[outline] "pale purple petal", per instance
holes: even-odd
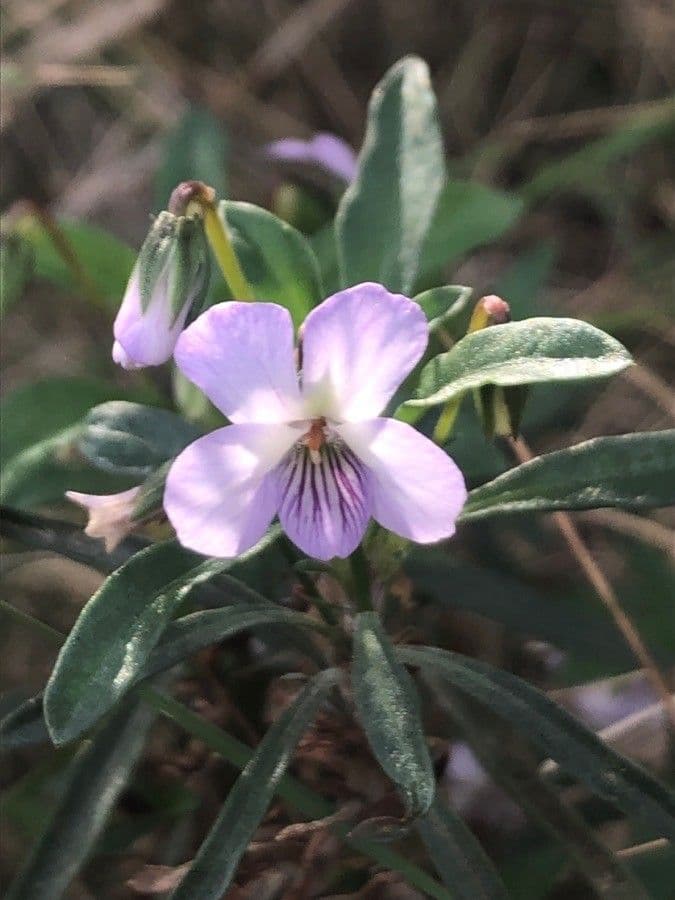
[[[303,360],[302,383],[310,415],[324,415],[337,421],[356,421],[373,418],[382,411],[401,383],[422,357],[428,341],[428,331],[426,319],[419,305],[405,296],[390,293],[379,283],[363,283],[332,295],[308,315],[303,326]]]
[[[181,544],[202,554],[221,557],[235,557],[252,547],[263,535],[277,510],[278,496],[273,470],[299,436],[297,430],[283,425],[241,424],[222,428],[195,441],[178,456],[169,470],[164,497],[164,508]]]
[[[294,356],[292,317],[284,307],[269,303],[245,303],[232,301],[215,305],[205,312],[182,333],[176,346],[175,359],[183,374],[203,391],[216,407],[235,423],[253,422],[262,423],[288,422],[301,418],[300,396]]]
[[[133,529],[132,515],[140,490],[140,485],[128,490],[110,495],[94,495],[72,491],[67,491],[65,496],[71,501],[86,509],[88,513],[88,523],[84,532],[91,537],[103,539],[107,551],[111,552]]]
[[[344,424],[338,427],[337,431],[370,471],[373,491],[373,517],[387,529],[418,543],[432,543],[451,536],[455,531],[456,520],[466,500],[467,492],[461,471],[445,452],[409,425],[392,419],[379,418],[370,421]]]
[[[358,171],[357,155],[350,145],[342,139],[330,133],[319,133],[309,140],[290,138],[281,139],[268,144],[265,149],[270,157],[286,161],[315,164],[348,183],[354,180]]]
[[[177,317],[172,310],[168,291],[168,274],[161,276],[154,287],[150,300],[145,311],[142,307],[138,273],[136,268],[130,277],[122,303],[116,317],[113,328],[115,343],[113,347],[113,360],[127,369],[163,364],[171,358],[177,339],[184,326],[193,298],[189,296]]]
[[[299,548],[310,556],[323,560],[348,556],[359,545],[371,514],[370,484],[367,472],[349,448],[337,443],[324,444],[315,463],[306,448],[301,446],[294,448],[282,462],[277,471],[279,482],[279,519],[286,533]]]

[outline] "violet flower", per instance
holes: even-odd
[[[348,143],[335,135],[328,133],[318,133],[313,138],[306,140],[291,138],[286,138],[278,140],[266,145],[266,151],[269,156],[283,161],[315,164],[347,183],[351,183],[355,179],[358,168],[356,153]]]
[[[182,544],[206,555],[234,557],[256,544],[276,514],[289,537],[304,553],[322,560],[348,556],[359,545],[371,516],[386,528],[417,543],[435,542],[452,535],[467,494],[462,474],[446,453],[406,423],[378,416],[424,353],[428,337],[425,315],[416,303],[375,283],[364,283],[332,295],[308,315],[302,328],[302,367],[299,375],[294,360],[293,327],[288,310],[275,304],[228,302],[210,308],[180,335],[174,356],[180,370],[234,423],[197,440],[179,455],[169,471],[164,498],[165,510]]]

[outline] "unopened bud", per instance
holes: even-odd
[[[526,398],[526,388],[519,386],[505,388],[488,384],[474,391],[474,402],[481,421],[485,435],[490,439],[496,437],[517,436]],[[497,325],[504,325],[511,320],[509,303],[495,295],[488,295],[480,299],[475,307],[469,324],[468,333],[474,332]]]
[[[170,359],[177,340],[190,314],[201,307],[209,282],[209,255],[201,214],[179,215],[167,210],[157,216],[144,242],[126,288],[125,294],[114,324],[113,359],[125,368],[159,365]],[[195,197],[205,186],[198,182],[187,182],[177,188],[172,195],[172,206],[187,210]]]
[[[478,301],[473,311],[467,333],[471,333],[487,327],[508,323],[511,319],[510,308],[507,302],[495,295],[488,295]]]

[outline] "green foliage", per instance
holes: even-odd
[[[249,203],[230,201],[223,201],[219,206],[219,213],[224,220],[240,264],[257,300],[276,302],[284,306],[290,311],[296,328],[300,325],[309,311],[323,299],[323,288],[318,263],[308,242],[296,229],[266,210]]]
[[[221,642],[246,630],[262,626],[285,626],[291,630],[308,628],[322,631],[322,626],[308,616],[276,605],[259,596],[246,605],[198,611],[175,620],[168,625],[159,644],[151,651],[139,676],[144,678],[168,668],[206,646]]]
[[[299,739],[310,724],[339,677],[338,670],[328,669],[313,678],[269,730],[230,792],[217,820],[187,874],[172,895],[172,900],[217,900],[228,890],[240,859],[246,850],[253,834],[269,805],[276,788],[290,761]]]
[[[375,89],[369,105],[367,129],[356,179],[343,195],[336,218],[336,229],[342,284],[348,286],[364,281],[378,281],[393,291],[408,293],[412,290],[419,272],[422,250],[446,176],[443,147],[435,100],[426,63],[415,57],[407,57],[393,66]]]
[[[454,560],[447,552],[435,548],[414,547],[405,559],[403,567],[417,589],[429,596],[428,627],[437,633],[436,619],[446,609],[455,609],[483,616],[500,624],[523,639],[529,636],[551,643],[577,659],[592,661],[602,660],[606,666],[618,665],[630,666],[632,658],[619,634],[598,608],[590,607],[586,598],[560,593],[554,597],[539,591],[509,575],[486,565],[474,566]]]
[[[670,840],[675,836],[675,798],[672,793],[638,766],[614,751],[593,733],[537,689],[518,677],[482,662],[434,647],[406,647],[397,649],[398,658],[407,664],[431,669],[462,693],[479,702],[505,720],[543,753],[557,761],[562,769],[586,785],[600,797]]]
[[[0,400],[0,450],[3,460],[7,461],[20,452],[78,422],[84,417],[91,407],[120,396],[121,391],[105,381],[79,377],[55,377],[41,380],[16,389]]]
[[[33,271],[33,252],[30,244],[18,232],[0,233],[0,319],[21,297]]]
[[[675,504],[675,430],[670,430],[595,438],[566,449],[543,455],[514,468],[471,492],[462,514],[464,520],[511,513],[607,507],[617,507],[637,510]]]
[[[143,748],[154,713],[134,700],[114,713],[92,739],[81,747],[70,767],[66,790],[17,879],[9,888],[6,900],[56,900],[63,896],[70,882],[89,856],[115,805]]]
[[[378,762],[398,787],[409,817],[416,817],[425,813],[432,803],[435,789],[433,768],[420,718],[419,702],[413,682],[404,668],[398,661],[376,613],[363,611],[357,616],[353,648],[352,678],[354,697],[359,719]]]
[[[97,469],[117,475],[123,475],[136,480],[144,479],[200,436],[200,431],[175,413],[165,410],[125,401],[112,401],[95,407],[86,415],[78,445],[79,452]]]
[[[595,327],[576,319],[558,318],[534,318],[518,322],[494,326],[467,335],[449,351],[434,358],[424,368],[420,377],[417,398],[409,401],[410,406],[434,406],[458,397],[470,390],[491,384],[502,387],[603,378],[620,371],[632,363],[631,357],[620,343]]]
[[[207,109],[190,105],[177,124],[165,137],[162,164],[156,176],[156,209],[164,209],[173,190],[180,182],[191,180],[199,180],[214,188],[218,196],[227,196],[226,164],[228,144],[226,129]]]
[[[45,715],[54,743],[64,743],[74,739],[90,727],[116,703],[142,672],[148,658],[175,612],[194,589],[233,566],[236,561],[228,559],[206,560],[172,542],[152,546],[137,554],[108,578],[86,605],[62,648],[45,691]],[[239,559],[249,558],[270,542],[268,537]]]
[[[508,894],[491,861],[462,819],[437,797],[431,808],[415,825],[438,872],[456,900],[505,900]]]
[[[479,247],[497,240],[514,226],[521,214],[523,207],[522,200],[517,197],[474,182],[449,180],[441,194],[425,239],[419,268],[421,274],[430,274],[456,261],[462,256]]]
[[[455,285],[448,285],[426,290],[414,298],[421,306],[427,318],[429,330],[432,334],[441,327],[452,326],[462,315],[466,311],[473,292],[470,287]]]
[[[4,716],[0,722],[0,744],[5,751],[11,749],[44,743],[49,740],[49,736],[44,719],[42,697],[38,695],[22,702]]]
[[[30,246],[33,255],[35,276],[45,280],[65,291],[74,293],[111,313],[116,312],[135,261],[135,252],[116,238],[99,228],[84,223],[59,220],[54,222],[50,234],[46,229],[41,219],[29,214],[17,224],[17,232]]]

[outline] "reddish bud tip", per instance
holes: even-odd
[[[195,202],[201,204],[212,205],[215,199],[215,193],[214,189],[199,181],[192,180],[181,183],[174,188],[170,197],[167,208],[173,215],[180,216],[186,215],[188,207],[191,203]]]
[[[504,324],[509,322],[511,318],[509,304],[501,298],[495,295],[489,295],[482,298],[480,302],[489,317],[491,325]]]

